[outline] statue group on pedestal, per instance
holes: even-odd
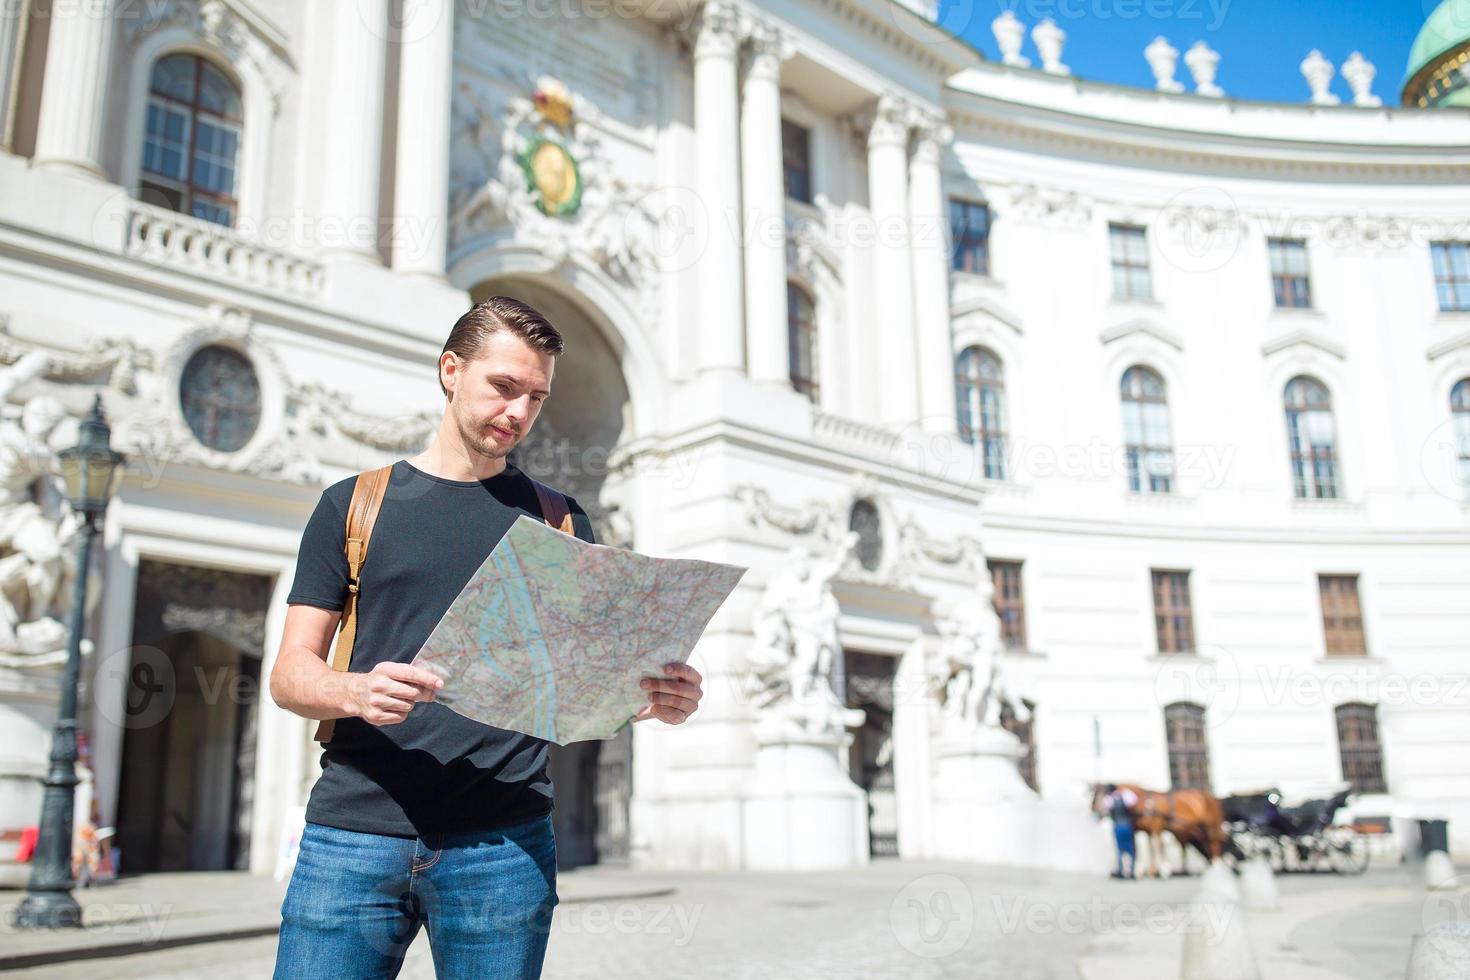
[[[1000,619],[993,604],[994,586],[982,556],[973,559],[974,591],[963,599],[942,601],[936,605],[936,626],[941,639],[929,672],[931,685],[941,703],[941,735],[961,739],[986,733],[1013,732],[1012,724],[1029,720],[1031,703],[1015,696],[1005,669],[1004,648]]]
[[[66,613],[77,568],[73,544],[81,525],[68,505],[56,464],[57,452],[76,441],[76,422],[57,398],[37,394],[20,407],[9,404],[10,395],[23,384],[40,376],[47,366],[47,356],[36,351],[0,371],[0,656],[43,657],[64,652],[67,642]]]
[[[795,547],[772,575],[754,613],[755,642],[750,657],[752,671],[760,691],[757,703],[770,719],[791,724],[808,735],[836,735],[862,722],[864,712],[843,706],[832,683],[842,650],[837,629],[839,607],[830,585],[850,557],[859,535],[849,531],[829,555],[815,555],[804,546]]]

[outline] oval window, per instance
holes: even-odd
[[[220,345],[208,345],[194,352],[184,367],[180,382],[180,402],[183,415],[193,435],[201,444],[221,452],[236,452],[247,444],[258,428],[261,414],[261,395],[259,379],[249,359],[235,349]]]

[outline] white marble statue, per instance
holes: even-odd
[[[59,400],[42,394],[27,401],[16,419],[14,406],[3,406],[5,413],[0,419],[0,654],[47,655],[63,650],[66,644],[65,616],[76,571],[73,541],[80,526],[69,508],[55,462],[56,452],[76,439],[75,423]],[[18,386],[16,375],[29,373],[34,367],[23,360],[0,374],[0,392],[7,395]]]
[[[977,587],[972,595],[943,605],[936,623],[941,639],[933,676],[937,686],[943,693],[943,711],[945,730],[958,734],[1001,725],[1001,713],[1008,700],[1001,654],[1000,623],[992,604],[993,586],[988,575],[977,576]]]
[[[841,650],[837,627],[839,607],[830,584],[846,562],[857,540],[857,532],[848,532],[830,555],[814,556],[805,546],[794,548],[772,576],[754,612],[755,645],[749,658],[759,690],[758,702],[766,712],[793,721],[809,732],[841,732],[856,716],[860,724],[862,713],[842,706],[832,685],[833,671]]]

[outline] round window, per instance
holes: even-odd
[[[876,571],[881,564],[883,553],[882,526],[879,510],[871,500],[862,499],[855,502],[851,508],[849,526],[850,530],[857,532],[856,555],[861,566],[868,571]]]
[[[261,395],[259,379],[249,359],[235,349],[220,345],[209,345],[199,349],[187,361],[180,380],[180,402],[183,415],[192,433],[201,444],[220,452],[234,452],[245,446],[258,429],[261,413]]]

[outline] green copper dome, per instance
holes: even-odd
[[[1403,93],[1403,104],[1413,106],[1470,106],[1470,0],[1444,0],[1431,14],[1411,47]]]

